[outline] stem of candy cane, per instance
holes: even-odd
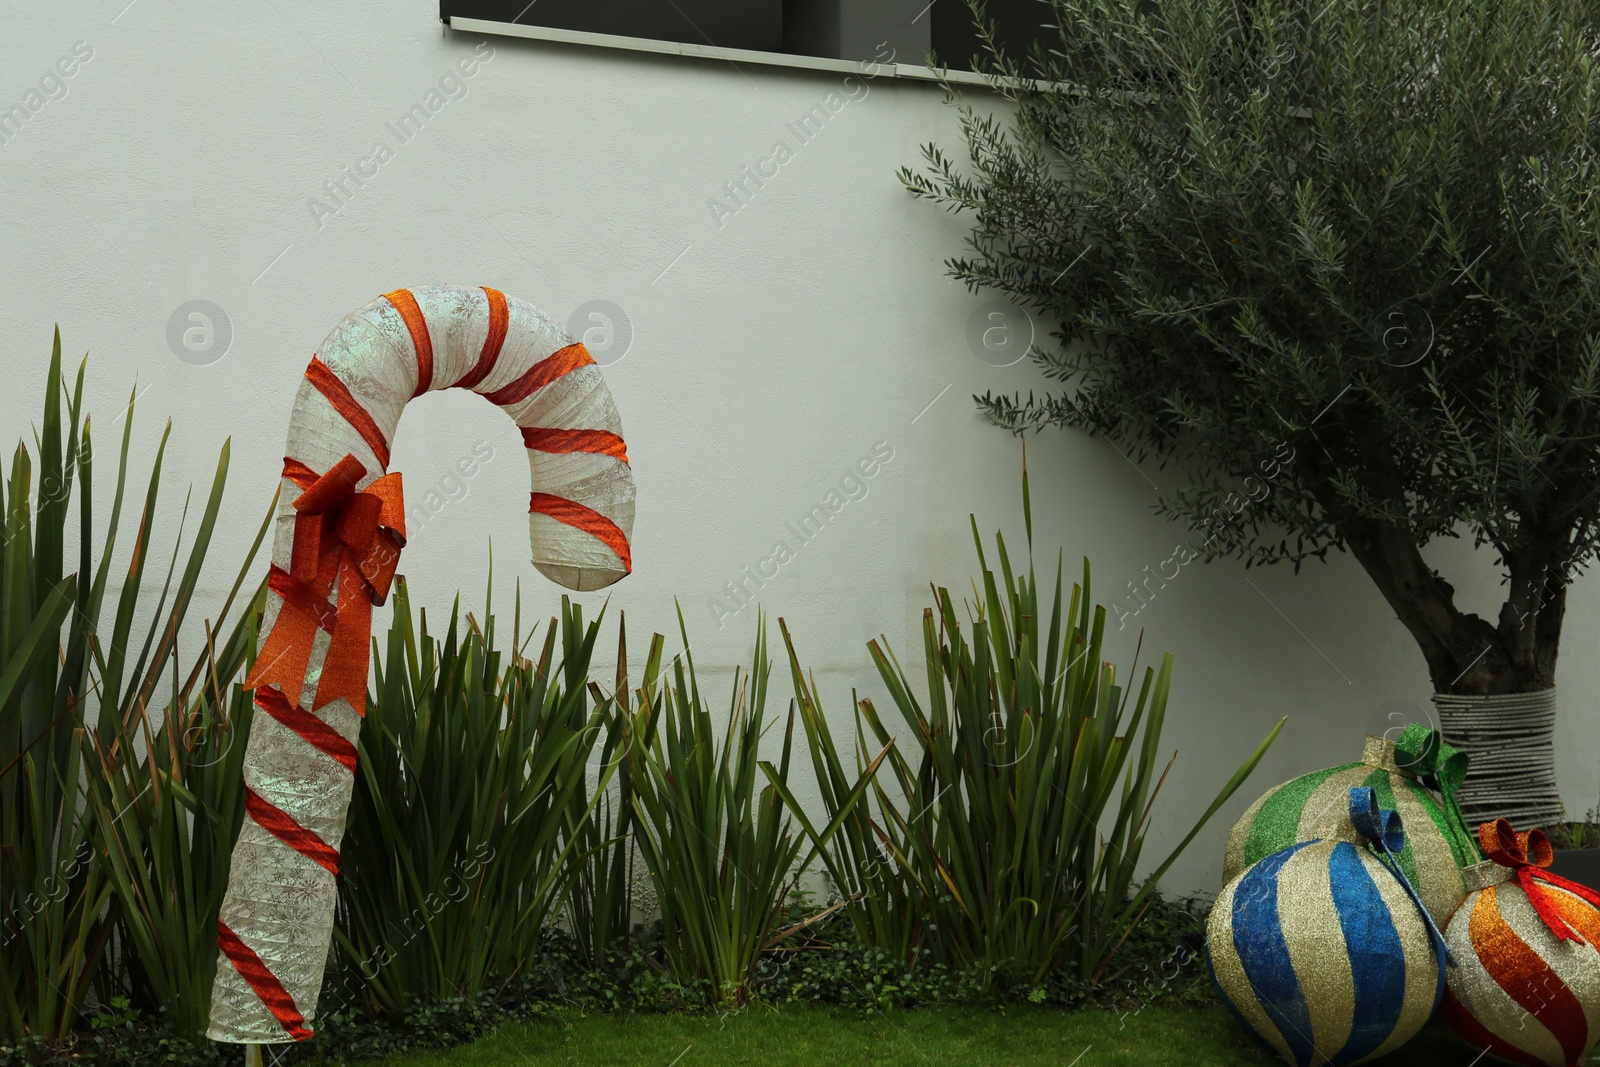
[[[340,842],[351,794],[370,649],[371,606],[383,602],[405,539],[399,475],[388,473],[390,446],[406,403],[425,392],[454,387],[471,389],[503,408],[521,430],[531,465],[530,529],[535,567],[557,583],[576,590],[600,589],[629,573],[635,487],[616,410],[593,358],[537,309],[487,288],[429,286],[389,293],[342,320],[311,361],[293,406],[262,641],[251,678],[257,708],[244,761],[246,811],[219,920],[219,951],[208,1036],[221,1041],[267,1043],[308,1039],[331,940]]]

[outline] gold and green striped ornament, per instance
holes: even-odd
[[[1307,774],[1271,789],[1249,808],[1230,833],[1225,860],[1224,885],[1264,857],[1301,842],[1336,837],[1346,812],[1351,788],[1371,787],[1380,807],[1398,811],[1407,830],[1405,846],[1396,859],[1437,924],[1442,927],[1468,895],[1462,868],[1482,861],[1482,855],[1454,797],[1466,775],[1468,756],[1444,743],[1438,731],[1412,723],[1395,742],[1368,735],[1362,761]]]

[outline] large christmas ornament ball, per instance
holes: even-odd
[[[1393,1051],[1416,1034],[1430,1018],[1445,987],[1444,964],[1422,908],[1384,864],[1361,844],[1339,840],[1297,844],[1259,860],[1224,888],[1209,918],[1207,954],[1213,977],[1234,1015],[1294,1067],[1357,1064]]]
[[[1368,735],[1362,761],[1310,773],[1275,787],[1253,803],[1230,833],[1224,864],[1224,882],[1229,881],[1263,858],[1299,842],[1339,837],[1347,820],[1347,800],[1351,787],[1371,787],[1380,806],[1398,811],[1406,828],[1406,844],[1396,859],[1438,925],[1446,923],[1467,895],[1461,869],[1480,860],[1469,832],[1443,803],[1422,783],[1422,776],[1404,769],[1397,760],[1406,758],[1394,742]],[[1455,773],[1464,774],[1464,764]]]
[[[1469,884],[1475,889],[1446,929],[1446,941],[1458,964],[1451,972],[1440,1014],[1467,1043],[1517,1064],[1577,1067],[1600,1040],[1600,911],[1585,897],[1585,888],[1552,884],[1534,861],[1549,844],[1536,838],[1531,856],[1509,867],[1491,860],[1468,870]]]

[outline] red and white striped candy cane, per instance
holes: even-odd
[[[630,573],[635,487],[612,398],[592,357],[541,311],[489,288],[439,285],[396,290],[343,318],[313,357],[293,405],[262,642],[251,679],[257,709],[244,763],[247,814],[235,850],[219,923],[219,952],[208,1036],[221,1042],[268,1043],[308,1039],[331,939],[340,841],[353,785],[360,717],[364,714],[372,606],[385,598],[404,539],[404,508],[397,474],[388,473],[390,446],[406,402],[427,391],[456,387],[471,389],[504,409],[520,428],[532,469],[530,520],[534,565],[550,579],[575,590],[599,589]]]

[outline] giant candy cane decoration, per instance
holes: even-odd
[[[590,354],[536,308],[486,288],[438,285],[396,290],[343,318],[310,362],[294,403],[284,467],[262,644],[248,686],[255,689],[257,709],[244,762],[246,811],[219,920],[219,956],[208,1037],[226,1042],[267,1043],[308,1039],[331,938],[340,842],[352,789],[360,720],[365,710],[372,607],[385,599],[405,535],[399,473],[388,473],[390,446],[405,403],[428,390],[470,388],[505,410],[520,428],[532,469],[530,522],[535,567],[567,588],[592,591],[629,574],[635,487],[613,401]]]

